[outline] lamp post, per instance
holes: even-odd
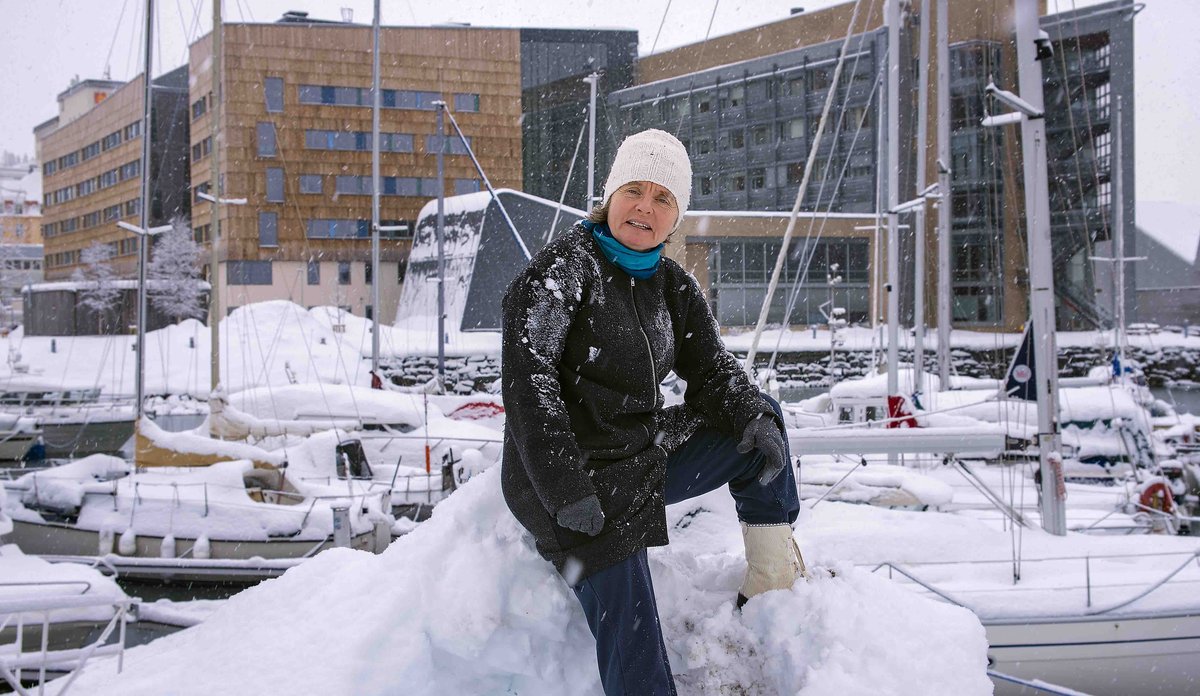
[[[209,319],[211,340],[210,373],[210,391],[216,391],[220,382],[220,366],[219,325],[220,319],[218,237],[216,232],[219,224],[217,220],[220,205],[247,205],[247,198],[227,198],[214,196],[207,193],[198,191],[196,196],[212,204],[213,232],[210,238],[210,272]]]
[[[171,225],[146,228],[122,221],[117,221],[117,227],[138,235],[139,243],[138,284],[137,288],[138,298],[135,380],[135,410],[136,420],[139,421],[143,414],[144,384],[144,354],[145,322],[147,309],[146,292],[146,267],[149,257],[148,243],[150,237],[163,233],[171,229]]]

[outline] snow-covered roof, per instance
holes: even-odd
[[[89,282],[60,281],[56,282],[38,283],[25,286],[24,291],[35,292],[69,291],[74,292],[93,287],[93,283]],[[137,279],[114,279],[110,281],[112,287],[119,289],[137,289]],[[152,290],[162,285],[168,285],[168,281],[146,280],[146,288]],[[211,285],[206,281],[196,280],[202,290],[211,290]]]
[[[0,199],[9,200],[17,199],[19,193],[22,201],[41,201],[42,195],[41,169],[35,162],[18,168],[6,168],[0,178]]]
[[[1200,205],[1168,201],[1141,201],[1137,202],[1136,225],[1139,230],[1186,263],[1196,265],[1200,243]]]

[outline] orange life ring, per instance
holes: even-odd
[[[1139,502],[1142,507],[1154,510],[1168,514],[1173,514],[1175,508],[1173,500],[1173,495],[1168,485],[1162,481],[1156,481],[1148,486],[1141,492]]]

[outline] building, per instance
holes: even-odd
[[[143,94],[141,75],[126,83],[89,80],[75,83],[58,96],[60,114],[34,128],[42,177],[42,233],[45,257],[44,269],[46,280],[67,280],[80,263],[83,250],[92,245],[109,245],[114,269],[122,276],[131,277],[136,273],[138,237],[117,227],[118,220],[141,225],[141,197]],[[149,225],[154,226],[191,214],[187,194],[187,120],[183,117],[187,108],[187,70],[181,67],[155,79],[151,141]]]
[[[277,23],[225,24],[223,35],[221,136],[217,142],[224,198],[246,198],[246,205],[222,205],[216,290],[226,312],[249,302],[286,298],[307,306],[333,305],[373,318],[370,256],[372,31],[368,25],[312,20],[305,13],[289,12]],[[438,194],[436,100],[444,99],[493,186],[535,190],[558,198],[588,96],[582,77],[601,70],[600,91],[631,85],[637,32],[610,30],[549,30],[439,26],[435,27],[384,27],[381,32],[381,224],[413,230],[420,207]],[[118,275],[133,277],[135,240],[115,227],[115,221],[137,213],[140,149],[125,143],[140,142],[141,79],[130,82],[78,81],[59,97],[60,114],[36,129],[47,186],[47,280],[65,280],[77,268],[82,250],[93,243],[113,243]],[[170,199],[164,211],[189,215],[196,240],[208,244],[212,229],[212,206],[197,194],[212,191],[213,133],[212,34],[190,46],[188,64],[155,81],[171,88],[169,101],[154,104],[156,132],[170,133],[171,162],[185,162],[181,177],[154,177],[157,198]],[[411,231],[386,233],[378,272],[383,318],[393,319],[411,242]],[[482,176],[448,121],[444,148],[446,194],[482,191]],[[572,192],[582,198],[582,179]]]
[[[885,168],[898,166],[902,200],[911,199],[936,179],[936,58],[931,46],[926,182],[916,182],[918,5],[910,5],[901,30],[901,64],[911,66],[900,75],[900,162],[886,162],[887,31],[881,2],[861,16],[853,28],[842,75],[834,86],[834,71],[853,12],[852,3],[791,16],[772,23],[641,58],[636,84],[608,96],[617,139],[650,126],[676,132],[694,157],[693,209],[716,211],[790,211],[796,199],[827,93],[838,90],[801,211],[875,215],[887,198]],[[955,327],[1018,330],[1026,319],[1027,275],[1018,127],[983,128],[982,116],[999,111],[984,91],[990,81],[1017,92],[1012,17],[984,0],[951,3],[948,32],[951,138],[952,302]],[[1056,50],[1052,61],[1044,61],[1055,262],[1060,325],[1074,327],[1102,324],[1110,319],[1094,299],[1095,283],[1088,258],[1111,230],[1112,105],[1119,94],[1124,100],[1126,234],[1133,221],[1132,21],[1136,6],[1129,0],[1116,1],[1041,20]],[[704,238],[689,239],[688,259],[706,258],[709,294],[719,298],[740,297],[743,303],[718,301],[720,323],[735,326],[758,314],[779,240],[772,235],[746,236],[742,220],[723,228],[708,227]],[[843,277],[870,278],[883,257],[874,247],[874,230],[848,230],[835,256]],[[824,321],[816,309],[828,294],[826,275],[819,266],[798,277],[807,310],[786,317],[792,324]],[[901,285],[902,316],[912,319],[912,236],[905,233],[899,252],[907,275]],[[821,228],[802,221],[788,259],[810,255]],[[851,321],[870,322],[869,298],[847,292],[843,307]],[[929,249],[925,283],[929,323],[934,319],[936,249]],[[935,215],[929,215],[927,240],[935,240]],[[874,294],[875,319],[883,313],[876,283]],[[785,321],[779,303],[769,319]]]
[[[1136,230],[1138,255],[1142,260],[1129,264],[1142,280],[1136,288],[1136,309],[1139,322],[1191,327],[1192,333],[1200,323],[1200,205],[1169,202],[1139,202]],[[1111,273],[1107,264],[1098,264],[1096,270],[1098,296],[1110,312],[1116,309],[1111,303],[1113,292]],[[1113,257],[1108,244],[1100,244],[1099,256]]]
[[[9,326],[23,322],[23,309],[20,297],[21,288],[30,283],[40,282],[42,275],[43,254],[41,232],[41,176],[36,161],[7,159],[0,166],[0,326]]]

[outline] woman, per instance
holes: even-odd
[[[779,405],[758,391],[720,340],[718,328],[696,279],[662,252],[664,243],[679,226],[690,199],[692,169],[684,145],[665,131],[649,130],[628,137],[619,148],[604,189],[604,201],[583,221],[540,251],[506,291],[501,382],[506,413],[502,482],[505,499],[515,516],[531,533],[541,554],[556,565],[579,598],[595,640],[605,694],[675,694],[647,562],[646,548],[668,544],[665,506],[729,484],[745,538],[748,569],[738,603],[764,591],[791,587],[804,569],[791,532],[799,507]],[[672,369],[687,382],[684,405],[665,409],[659,385]]]

